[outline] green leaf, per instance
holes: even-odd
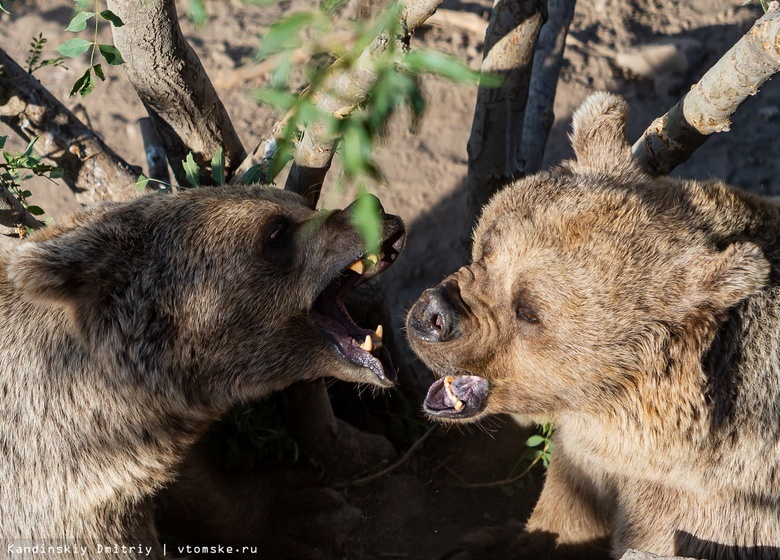
[[[182,163],[183,169],[184,169],[187,181],[193,186],[198,186],[200,183],[200,169],[194,160],[192,152],[189,152],[186,158]]]
[[[298,98],[295,96],[279,90],[270,88],[258,88],[249,91],[248,95],[259,102],[267,104],[281,112],[285,112],[294,106]]]
[[[7,14],[11,14],[10,13],[6,8],[3,1],[12,2],[15,0],[0,0],[0,11],[1,11]]]
[[[58,179],[63,177],[64,175],[64,170],[59,167],[55,167],[49,171],[49,177],[52,179]]]
[[[225,185],[225,161],[223,151],[224,150],[220,147],[213,157],[211,161],[212,171],[212,175],[214,179],[218,185]]]
[[[105,76],[101,64],[97,64],[93,66],[94,71],[96,75],[101,81],[105,81]]]
[[[528,447],[536,447],[544,443],[546,438],[542,436],[537,434],[530,437],[526,440],[525,445]]]
[[[120,52],[115,46],[111,45],[103,44],[99,44],[98,49],[105,59],[110,65],[120,65],[125,62],[122,57]]]
[[[78,92],[82,97],[86,97],[94,88],[95,84],[91,74],[93,67],[89,66],[85,72],[74,84],[69,96],[72,96]]]
[[[135,185],[137,192],[142,193],[145,189],[150,180],[150,179],[141,174],[137,179]]]
[[[301,43],[299,36],[300,31],[314,20],[316,14],[312,11],[304,11],[292,15],[279,21],[271,26],[262,38],[260,46],[255,56],[261,59],[271,54],[292,49],[298,47]]]
[[[62,43],[56,50],[61,54],[66,57],[72,58],[80,55],[87,51],[92,45],[92,43],[82,38],[74,38]]]
[[[378,202],[375,196],[361,195],[355,203],[355,210],[352,216],[353,223],[361,235],[366,245],[367,251],[376,251],[379,245],[380,233],[380,219]]]
[[[190,0],[190,11],[189,15],[195,25],[199,27],[203,26],[207,22],[208,18],[208,14],[203,0]]]
[[[350,121],[344,132],[343,143],[342,156],[346,172],[351,175],[357,175],[364,171],[366,167],[366,157],[363,157],[370,148],[370,141],[362,126]]]
[[[86,27],[87,23],[95,14],[94,12],[86,11],[82,11],[77,13],[72,19],[66,29],[66,31],[77,33],[83,31]]]
[[[8,136],[0,136],[0,148],[1,150],[4,146],[7,140]]]
[[[44,214],[45,212],[43,209],[38,206],[30,205],[32,206],[27,206],[27,211],[34,216],[39,216]]]
[[[110,10],[105,10],[100,12],[100,16],[104,19],[108,21],[115,27],[122,27],[124,24],[122,20],[115,14]]]
[[[480,76],[480,73],[472,70],[461,61],[454,57],[428,49],[409,52],[404,58],[404,65],[414,73],[430,73],[439,75],[458,83],[479,83],[483,85],[499,85],[495,78],[490,75]]]
[[[21,155],[19,159],[26,159],[34,156],[34,146],[40,136],[36,135],[29,142],[24,151]]]

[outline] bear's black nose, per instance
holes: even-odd
[[[426,290],[420,297],[410,313],[408,325],[414,332],[410,333],[428,342],[445,342],[457,338],[460,334],[457,312],[446,289],[442,284],[434,288]]]

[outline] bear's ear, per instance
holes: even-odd
[[[598,92],[589,96],[573,114],[572,132],[570,138],[576,157],[576,167],[584,171],[618,174],[640,170],[625,138],[625,126],[628,109],[628,104],[622,97],[604,92]]]
[[[719,253],[701,258],[691,266],[685,298],[689,309],[708,309],[717,313],[732,307],[750,296],[759,292],[768,283],[771,266],[760,248],[755,244],[748,242],[735,242]]]
[[[33,298],[66,305],[76,304],[86,299],[98,297],[100,285],[107,270],[106,266],[110,258],[110,246],[88,229],[77,228],[61,235],[40,241],[23,242],[10,257],[7,269],[8,278],[15,288]]]

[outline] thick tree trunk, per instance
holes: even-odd
[[[147,110],[164,147],[178,185],[189,186],[181,163],[190,150],[201,169],[201,184],[214,184],[209,168],[211,159],[221,147],[224,153],[226,176],[230,178],[246,154],[224,107],[197,56],[184,37],[179,26],[174,0],[107,0],[108,7],[123,20],[124,27],[112,27],[115,43],[126,62],[124,66],[128,76]]]
[[[701,79],[668,113],[654,121],[633,146],[633,152],[642,166],[649,172],[656,175],[664,175],[688,159],[713,133],[728,131],[731,123],[731,116],[748,96],[756,94],[764,83],[780,70],[780,2],[771,2],[768,11]]]
[[[466,231],[468,235],[477,219],[482,207],[493,194],[522,173],[522,130],[530,80],[535,44],[546,15],[546,0],[495,0],[487,30],[481,72],[499,75],[504,80],[500,87],[479,87],[471,133],[468,144],[469,165],[467,185],[467,220]]]
[[[63,169],[66,184],[82,197],[82,202],[90,202],[98,200],[118,200],[134,193],[134,185],[140,169],[132,167],[118,156],[96,135],[78,119],[36,80],[0,49],[0,120],[28,141],[35,136],[41,137],[35,145],[35,150]]]
[[[533,70],[530,85],[528,101],[526,107],[522,140],[523,174],[536,173],[541,167],[548,137],[554,122],[554,102],[560,73],[563,63],[566,36],[574,15],[576,0],[548,0],[548,19],[540,31],[533,62]]]

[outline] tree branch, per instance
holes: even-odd
[[[714,133],[729,130],[733,114],[748,96],[756,94],[762,85],[780,70],[780,2],[770,2],[769,10],[752,27],[701,79],[668,113],[654,121],[633,146],[633,152],[642,166],[649,172],[656,175],[664,175],[686,160]]]
[[[352,114],[366,99],[369,92],[379,78],[374,60],[389,50],[396,38],[389,37],[383,32],[367,47],[360,54],[352,64],[344,65],[344,58],[337,60],[331,67],[322,87],[312,94],[312,100],[322,111],[344,118]],[[337,138],[329,132],[325,123],[317,121],[308,123],[301,140],[296,146],[293,165],[284,188],[303,195],[311,207],[316,205],[322,184],[331,164]],[[405,41],[436,9],[442,0],[408,0],[400,15],[401,35],[400,40]],[[254,165],[260,163],[269,142],[281,140],[289,114],[274,127],[273,138],[259,145],[239,168],[237,175],[242,174]]]
[[[522,140],[523,174],[536,173],[541,167],[548,137],[554,122],[554,103],[560,72],[562,68],[566,37],[575,11],[576,0],[548,0],[548,18],[540,32],[534,57],[528,100],[526,107]]]
[[[201,167],[201,184],[214,184],[209,168],[212,156],[222,147],[224,153],[226,176],[230,177],[246,155],[245,151],[225,109],[197,56],[184,37],[178,23],[174,0],[107,0],[108,7],[123,20],[124,27],[112,27],[115,43],[126,61],[125,68],[128,76],[146,109],[164,146],[171,167],[178,184],[188,186],[182,164],[188,152],[192,151],[196,162]]]
[[[36,151],[63,169],[65,183],[77,193],[87,191],[90,201],[101,200],[119,200],[133,192],[135,182],[140,170],[131,166],[119,157],[36,80],[0,49],[0,120],[9,126],[20,136],[28,141],[35,136],[40,136],[40,140],[35,144]]]
[[[479,87],[471,133],[468,144],[469,164],[467,186],[468,223],[467,232],[471,231],[482,207],[495,192],[522,173],[522,130],[530,80],[535,44],[546,15],[545,0],[495,0],[487,29],[481,70],[483,74],[491,73],[499,76],[504,80],[500,87]]]

